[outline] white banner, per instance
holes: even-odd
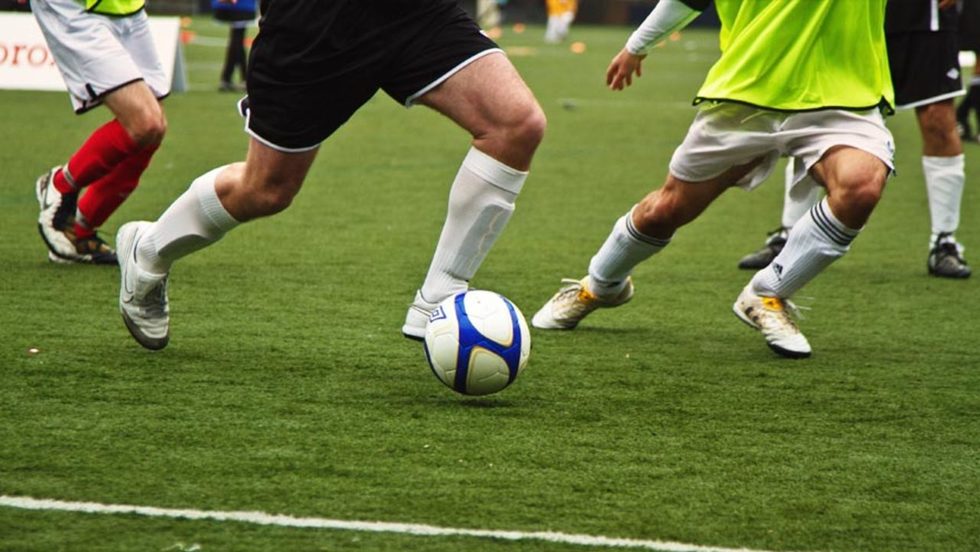
[[[43,90],[66,91],[63,80],[46,45],[43,35],[33,16],[28,13],[0,13],[0,89]],[[186,91],[185,66],[180,41],[180,21],[178,17],[150,17],[150,25],[158,55],[175,92]]]

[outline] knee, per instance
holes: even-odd
[[[547,125],[546,117],[542,109],[535,102],[527,111],[527,113],[518,123],[512,131],[514,141],[530,149],[536,149],[543,139]]]
[[[269,216],[282,212],[290,206],[298,191],[299,187],[284,181],[273,180],[264,183],[259,186],[253,186],[246,188],[250,190],[247,202],[250,206],[248,218],[255,218]]]
[[[142,148],[149,146],[158,145],[162,142],[167,130],[167,122],[163,113],[158,104],[156,104],[154,109],[149,108],[145,109],[136,117],[135,117],[127,130],[135,143]]]
[[[543,139],[547,123],[544,112],[536,102],[532,101],[527,104],[513,111],[510,117],[500,122],[491,130],[489,134],[495,135],[505,149],[529,152],[534,152]]]
[[[839,189],[840,200],[852,208],[865,213],[870,213],[880,200],[883,192],[885,180],[885,175],[861,175],[846,182]]]
[[[296,194],[290,189],[284,186],[268,186],[263,188],[254,195],[253,205],[256,210],[256,216],[268,216],[276,214],[285,210],[290,206]]]
[[[669,239],[683,223],[679,212],[680,205],[677,195],[673,192],[672,187],[669,183],[660,189],[648,195],[633,208],[632,215],[632,220],[635,228],[644,235],[663,239]]]

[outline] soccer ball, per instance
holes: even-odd
[[[519,309],[510,301],[497,293],[481,290],[471,290],[447,298],[432,311],[427,325],[424,343],[426,357],[435,376],[453,390],[466,395],[484,395],[498,392],[511,384],[526,366],[530,351],[530,336],[527,324]]]

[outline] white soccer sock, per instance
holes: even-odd
[[[558,42],[560,39],[559,31],[561,23],[559,15],[549,15],[548,17],[546,31],[544,39],[547,42]]]
[[[467,289],[469,280],[473,277],[509,220],[514,210],[514,203],[529,173],[511,168],[473,147],[464,159],[450,191],[448,213],[436,249],[421,290],[422,298],[430,302],[437,302],[451,295]]]
[[[225,233],[239,224],[222,205],[215,190],[215,179],[225,166],[213,170],[196,179],[191,185],[147,230],[140,238],[136,252],[138,264],[145,270],[153,273],[162,274],[168,272],[173,262],[178,259],[218,241]]]
[[[931,218],[931,231],[930,248],[940,233],[953,233],[957,230],[959,222],[961,200],[963,193],[965,179],[964,154],[948,157],[922,156],[922,162],[925,178]]]
[[[756,273],[751,281],[753,291],[759,295],[786,298],[790,297],[834,261],[846,253],[852,240],[857,236],[859,230],[849,228],[839,221],[830,210],[827,198],[824,198],[794,225],[786,244],[779,255],[765,268]]]
[[[596,295],[602,297],[616,297],[626,285],[626,281],[635,266],[662,250],[669,243],[671,239],[659,239],[642,234],[635,227],[632,221],[632,209],[616,221],[611,232],[601,247],[591,259],[589,269],[589,288]]]

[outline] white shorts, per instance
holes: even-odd
[[[31,0],[32,11],[45,37],[47,44],[68,88],[76,113],[81,113],[101,104],[105,95],[134,81],[143,80],[158,99],[169,95],[170,85],[156,52],[145,11],[123,17],[109,17],[86,12],[76,0]]]
[[[675,151],[670,163],[670,172],[674,177],[691,182],[701,182],[717,177],[729,169],[762,158],[761,163],[738,182],[738,186],[751,190],[763,182],[773,170],[780,156],[789,156],[797,160],[792,186],[801,181],[828,150],[836,146],[849,146],[869,153],[881,159],[890,169],[894,169],[894,148],[892,135],[885,125],[881,114],[876,110],[857,112],[834,109],[806,112],[777,112],[729,102],[705,103],[692,124],[684,141]]]

